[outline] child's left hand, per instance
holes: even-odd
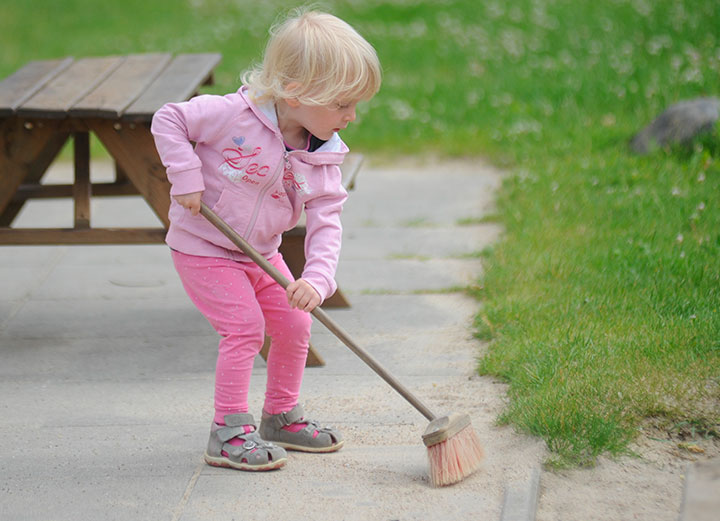
[[[291,307],[299,309],[303,311],[310,312],[322,302],[320,296],[317,292],[308,282],[301,278],[290,283],[286,290],[288,301]]]

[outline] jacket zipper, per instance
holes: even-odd
[[[274,186],[280,174],[286,170],[284,169],[290,169],[290,164],[287,151],[285,150],[283,160],[271,179],[269,181],[262,189],[258,197],[249,223],[244,235],[245,239],[249,241],[250,235],[253,230],[260,212],[266,194],[272,186]]]

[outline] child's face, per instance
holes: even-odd
[[[356,119],[356,108],[357,102],[340,102],[329,106],[307,105],[299,104],[295,109],[295,120],[310,133],[322,140],[328,140],[332,137],[333,133],[344,129],[350,123]]]

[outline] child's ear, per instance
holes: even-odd
[[[302,86],[297,82],[291,82],[286,86],[285,91],[286,93],[291,94]],[[300,103],[297,98],[292,97],[284,98],[284,100],[290,107],[295,108],[299,107]]]

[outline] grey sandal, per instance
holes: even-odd
[[[344,444],[342,437],[333,427],[322,427],[315,421],[305,419],[302,405],[296,405],[290,412],[271,415],[263,412],[259,433],[262,438],[290,450],[319,453],[333,452],[339,450]],[[291,432],[283,429],[284,425],[299,424],[307,424],[306,427],[296,432]]]
[[[284,449],[263,439],[256,430],[250,433],[245,433],[244,425],[256,426],[252,414],[233,414],[224,416],[225,426],[219,425],[213,422],[207,449],[203,459],[210,465],[252,471],[261,471],[277,469],[285,465],[287,461],[287,455]],[[234,438],[238,438],[244,442],[242,446],[234,445],[227,443]]]

